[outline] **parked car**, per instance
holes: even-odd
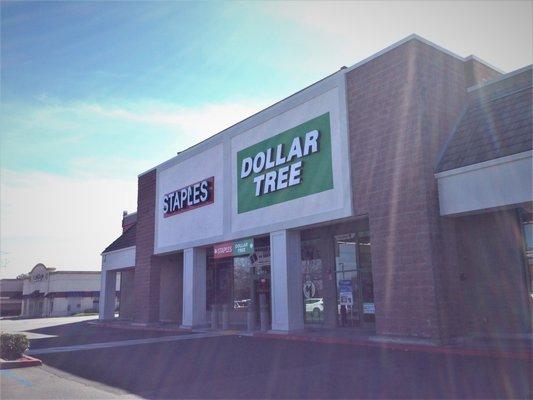
[[[305,305],[306,313],[311,315],[313,320],[319,320],[324,310],[323,298],[310,298],[305,300]]]

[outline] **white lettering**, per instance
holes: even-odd
[[[183,208],[185,204],[185,201],[187,197],[187,188],[182,188],[180,192],[180,207],[178,208]]]
[[[163,212],[165,215],[168,211],[169,206],[168,203],[168,196],[164,196],[163,203]]]
[[[253,164],[253,169],[254,173],[258,173],[262,171],[264,167],[265,163],[265,154],[264,152],[260,152],[254,157]]]
[[[255,196],[260,196],[261,194],[261,184],[264,179],[265,179],[265,175],[257,175],[253,180],[256,185]]]
[[[266,156],[265,169],[269,169],[275,166],[275,162],[272,159],[272,148],[268,148],[266,154]]]
[[[193,187],[193,204],[198,204],[200,201],[199,197],[200,193],[199,189],[200,187],[200,185],[199,184],[195,184]]]
[[[264,188],[264,191],[262,191],[266,194],[272,192],[276,190],[276,179],[277,171],[270,171],[266,173]]]
[[[286,162],[290,162],[293,158],[301,158],[302,156],[302,151],[301,146],[300,137],[296,136],[293,140],[292,144],[286,159]]]
[[[251,173],[252,169],[252,158],[250,157],[248,157],[242,160],[241,173],[241,178],[245,178]]]
[[[314,153],[318,151],[318,143],[319,131],[317,130],[313,130],[313,131],[306,133],[304,145],[304,150],[303,155],[305,156],[311,153]]]
[[[288,186],[298,185],[301,181],[301,177],[300,179],[302,163],[303,162],[299,161],[290,166],[290,169]]]
[[[283,166],[285,167],[281,167],[278,171],[277,183],[276,190],[285,189],[288,185],[287,178],[288,180],[288,173],[290,166]]]
[[[189,206],[193,204],[193,199],[192,195],[193,195],[192,187],[190,186],[188,186],[187,189],[187,206]]]
[[[276,160],[275,162],[276,166],[279,165],[284,164],[286,160],[283,154],[284,153],[283,144],[281,143],[279,144],[278,144],[276,152]]]
[[[182,208],[183,204],[178,195],[175,195],[174,197],[174,201],[172,207],[172,212],[174,212],[177,208],[178,210]]]
[[[200,201],[203,202],[207,200],[209,196],[208,187],[208,182],[206,181],[202,181],[200,185]]]

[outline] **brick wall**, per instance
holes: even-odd
[[[515,210],[507,210],[457,218],[457,233],[460,259],[461,287],[460,292],[464,298],[463,309],[463,321],[466,332],[475,334],[494,333],[525,333],[531,325],[529,314],[526,283],[524,277],[524,269],[523,248],[521,227]]]
[[[155,213],[156,171],[154,170],[143,175],[138,178],[138,197],[137,216],[136,249],[135,290],[135,321],[145,323],[156,321],[159,319],[159,264],[153,255],[154,247]]]
[[[476,85],[492,79],[498,77],[500,73],[471,57],[465,61],[464,65],[465,69],[465,73],[466,85],[468,87]]]
[[[159,292],[160,296],[159,301],[159,320],[164,321],[170,321],[181,324],[182,320],[183,294],[183,253],[173,255],[160,257],[160,287]]]
[[[137,217],[136,213],[133,213],[129,214],[123,215],[122,222],[122,231],[124,232],[130,227],[137,221]]]
[[[368,214],[371,232],[376,312],[376,329],[378,334],[412,336],[444,341],[459,329],[458,301],[451,293],[457,289],[457,263],[453,220],[440,219],[438,211],[438,196],[434,170],[439,156],[465,104],[467,82],[464,62],[414,39],[349,72],[347,76],[349,126],[355,211],[359,215]]]

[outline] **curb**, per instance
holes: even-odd
[[[286,334],[268,333],[259,332],[253,333],[253,337],[293,341],[302,341],[329,344],[335,344],[368,347],[383,349],[407,351],[415,351],[439,354],[461,355],[466,356],[478,356],[529,360],[533,360],[533,352],[527,351],[522,352],[510,351],[503,351],[492,349],[467,348],[462,346],[462,348],[432,345],[424,345],[403,343],[378,342],[370,340],[360,340],[320,337],[313,337],[302,335]]]
[[[131,330],[146,331],[173,332],[178,333],[191,333],[194,331],[189,328],[174,328],[158,326],[144,325],[134,325],[130,324],[126,325],[120,325],[110,322],[86,322],[89,324],[95,326],[108,328],[121,329]]]
[[[8,360],[0,359],[0,370],[29,367],[42,365],[42,361],[36,358],[27,355],[23,355],[22,357],[16,360]]]

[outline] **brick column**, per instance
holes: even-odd
[[[158,321],[159,317],[159,280],[160,276],[159,271],[159,265],[156,258],[153,256],[154,246],[156,191],[156,170],[151,170],[138,178],[138,202],[137,211],[136,246],[135,291],[135,321],[141,323],[146,323]]]

